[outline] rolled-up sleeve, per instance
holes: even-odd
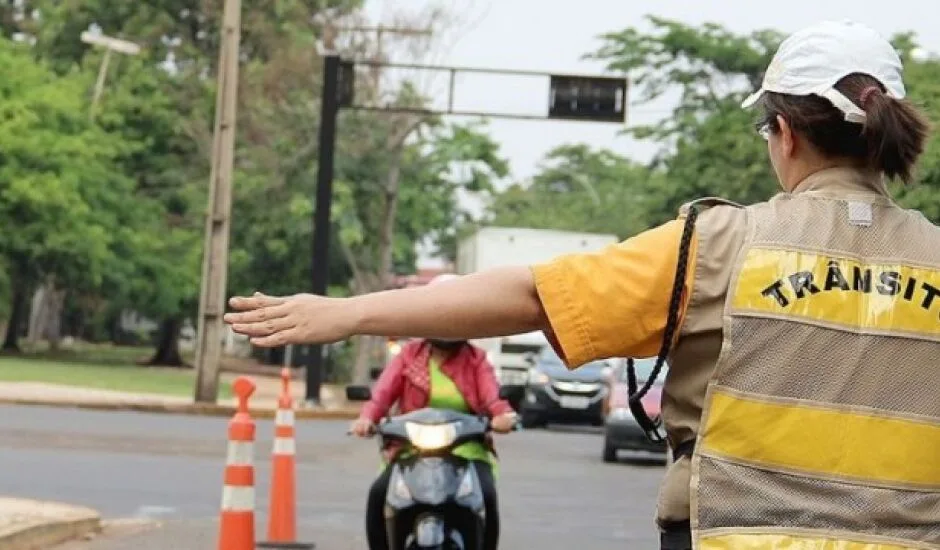
[[[625,241],[605,248],[597,252],[562,256],[550,262],[532,266],[538,294],[552,329],[554,343],[568,366],[573,368],[593,360],[614,357],[644,357],[656,355],[661,346],[667,319],[670,299],[676,273],[683,221],[676,220],[647,231]],[[695,252],[696,242],[693,237],[680,312],[680,321],[687,305],[695,270]]]

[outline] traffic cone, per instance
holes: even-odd
[[[274,548],[304,550],[313,549],[313,544],[296,542],[296,494],[295,457],[294,413],[293,402],[290,391],[290,368],[284,368],[281,372],[282,387],[278,402],[275,424],[275,433],[272,457],[272,473],[270,494],[267,541],[257,543],[259,548]]]
[[[225,468],[220,520],[220,532],[218,550],[254,550],[254,514],[255,502],[253,452],[255,436],[255,424],[249,413],[248,399],[255,390],[255,384],[249,377],[239,377],[233,383],[233,390],[238,400],[237,411],[228,424],[228,454]]]

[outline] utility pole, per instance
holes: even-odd
[[[200,402],[215,402],[217,398],[222,342],[222,316],[225,310],[231,208],[237,97],[241,1],[237,0],[225,0],[218,68],[217,94],[208,208],[206,222],[197,336],[195,401]]]
[[[114,51],[128,55],[135,55],[139,53],[140,47],[135,43],[99,34],[95,34],[85,31],[79,36],[83,42],[96,46],[105,47],[105,53],[100,65],[92,100],[90,112],[90,117],[93,119],[95,115],[96,109],[103,91],[112,51]]]
[[[321,101],[320,123],[318,139],[318,167],[313,222],[311,281],[311,293],[326,296],[328,287],[329,252],[333,187],[334,157],[338,113],[340,108],[352,104],[353,75],[352,64],[342,63],[340,57],[335,51],[335,32],[331,32],[325,45]],[[310,345],[307,359],[305,400],[308,405],[317,406],[320,402],[324,357],[322,344]],[[419,29],[388,27],[349,26],[345,27],[332,27],[333,31],[343,30],[362,32],[377,32],[380,52],[382,34],[425,35],[432,33],[429,29]]]

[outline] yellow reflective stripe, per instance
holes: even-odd
[[[918,548],[887,543],[863,542],[822,538],[815,538],[776,534],[731,534],[705,537],[701,539],[698,550],[918,550]]]
[[[940,270],[884,263],[864,264],[854,259],[829,256],[799,251],[758,248],[753,248],[748,251],[732,297],[733,309],[808,319],[847,327],[865,332],[904,332],[940,340]]]
[[[940,488],[940,425],[894,417],[880,417],[862,412],[825,409],[804,404],[772,403],[729,393],[715,387],[711,396],[701,447],[705,453],[758,465],[775,466],[783,470],[820,474],[891,486]]]

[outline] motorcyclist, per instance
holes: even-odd
[[[375,424],[397,403],[400,414],[426,407],[446,409],[490,416],[493,431],[506,434],[514,427],[516,416],[510,405],[499,397],[499,385],[492,366],[483,351],[463,340],[441,339],[419,339],[408,342],[383,370],[372,391],[372,398],[362,409],[360,416],[351,426],[351,432],[361,437],[371,436],[375,431]],[[492,444],[486,445],[471,441],[458,446],[452,453],[475,463],[486,507],[486,528],[483,547],[487,550],[494,550],[498,547],[499,529],[498,499],[495,484],[496,462]],[[367,500],[366,529],[370,550],[384,550],[389,547],[384,526],[383,508],[392,469],[387,466],[408,449],[393,447],[385,449],[386,466],[371,487]],[[435,284],[453,277],[441,274],[428,284]]]

